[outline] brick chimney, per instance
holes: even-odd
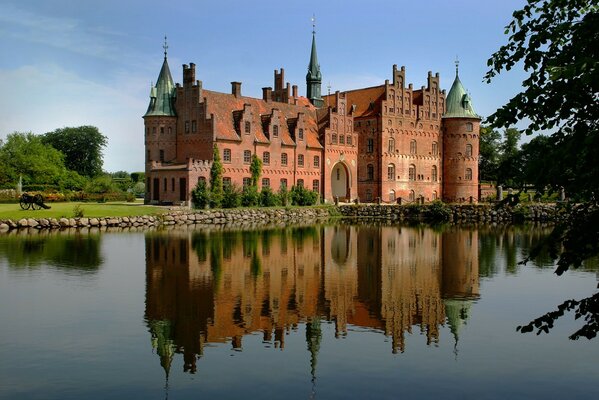
[[[271,101],[272,97],[272,88],[270,87],[264,87],[263,89],[262,87],[263,93],[263,100],[266,101]]]
[[[241,97],[241,82],[231,82],[231,88],[232,86],[231,93],[237,97]]]

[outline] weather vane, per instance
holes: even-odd
[[[167,41],[167,37],[165,34],[164,39],[164,44],[163,46],[165,59],[167,56],[167,52],[168,46]]]
[[[458,56],[456,54],[455,66],[456,64],[456,75],[458,74],[459,62]]]
[[[316,20],[315,15],[314,13],[311,19],[313,28],[313,35],[315,32],[315,28]]]

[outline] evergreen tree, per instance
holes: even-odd
[[[222,171],[223,169],[218,148],[216,144],[214,144],[213,153],[213,161],[212,166],[210,172],[210,206],[213,208],[217,208],[221,207],[222,200],[223,196],[223,186]]]

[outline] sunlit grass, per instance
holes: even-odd
[[[22,218],[70,218],[75,216],[77,205],[82,212],[84,217],[115,217],[130,216],[153,215],[163,213],[167,209],[160,207],[144,205],[138,202],[131,203],[121,202],[91,203],[93,202],[58,202],[48,204],[52,209],[31,210],[22,210],[18,203],[6,204],[0,204],[0,220],[8,220],[6,219],[18,220]]]

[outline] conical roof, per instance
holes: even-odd
[[[442,118],[468,118],[481,119],[481,117],[474,111],[470,97],[466,91],[459,78],[457,71],[456,72],[456,76],[452,86],[446,98],[446,110]]]
[[[320,71],[320,67],[318,63],[316,46],[315,37],[315,32],[313,32],[312,45],[311,51],[310,62],[308,67],[307,80],[316,80],[320,81],[322,77]]]
[[[175,90],[175,86],[171,75],[169,66],[165,55],[164,61],[157,80],[156,85],[151,88],[150,101],[146,114],[143,116],[177,116],[174,108]]]

